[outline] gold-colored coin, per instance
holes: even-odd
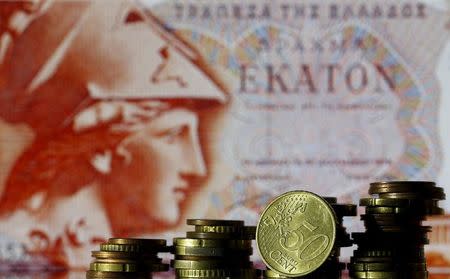
[[[396,207],[400,207],[421,206],[419,205],[428,206],[437,206],[437,201],[429,200],[422,200],[420,201],[408,199],[388,198],[361,198],[359,204],[362,206],[369,206]]]
[[[232,249],[251,248],[252,244],[251,240],[247,239],[206,239],[184,238],[174,238],[172,243],[176,246],[195,247],[228,247]]]
[[[370,183],[369,194],[378,194],[380,198],[387,197],[385,194],[405,193],[405,196],[399,195],[398,198],[409,197],[415,199],[431,199],[444,200],[446,196],[442,187],[436,187],[435,182],[425,181],[391,181],[387,182],[380,182]]]
[[[251,248],[239,249],[231,249],[227,247],[194,247],[178,246],[174,246],[174,254],[177,255],[193,256],[214,257],[220,257],[238,255],[251,255],[253,251]]]
[[[100,249],[101,251],[110,252],[117,252],[136,253],[140,253],[144,250],[146,250],[145,247],[139,245],[131,244],[117,244],[104,243],[100,244]]]
[[[391,192],[427,192],[436,188],[435,182],[427,181],[384,181],[380,182],[376,182],[370,183],[369,194],[375,194]]]
[[[401,199],[422,200],[433,200],[437,201],[446,199],[444,198],[441,197],[446,194],[443,193],[439,195],[436,194],[437,197],[431,197],[427,198],[423,193],[412,192],[408,192],[402,193],[392,192],[394,193],[382,193],[378,194],[379,198],[384,198]]]
[[[367,206],[365,212],[368,214],[400,214],[413,215],[423,218],[423,216],[428,215],[441,215],[445,213],[444,209],[439,207],[420,208],[414,207],[383,207],[379,206],[375,207],[371,207]]]
[[[195,230],[196,232],[207,233],[237,233],[241,232],[242,228],[243,227],[233,226],[225,226],[213,225],[215,226],[209,225],[197,225],[195,226]]]
[[[428,278],[428,272],[426,271],[416,271],[411,273],[405,274],[405,272],[385,271],[352,271],[349,273],[352,278],[371,279],[382,279],[391,278],[393,279],[400,278],[417,279]]]
[[[381,249],[383,248],[362,249],[354,251],[354,259],[358,259],[360,257],[399,257],[401,258],[407,255],[409,258],[413,258],[415,259],[420,258],[424,258],[425,256],[424,248],[419,246],[412,246],[414,247],[408,249],[402,248],[401,248],[397,250]]]
[[[127,273],[121,272],[112,272],[96,271],[88,270],[86,273],[86,279],[147,279],[152,278],[151,273],[149,272],[131,272]]]
[[[426,263],[408,263],[400,265],[395,263],[383,262],[385,263],[377,262],[356,262],[358,263],[354,263],[350,264],[349,268],[355,271],[396,271],[400,270],[421,271],[425,271],[426,269]]]
[[[395,279],[399,278],[399,274],[395,272],[389,271],[380,272],[378,271],[352,271],[349,273],[352,278],[371,279],[383,279],[390,278]]]
[[[406,207],[411,205],[411,200],[405,199],[394,199],[390,198],[390,199],[370,198],[364,198],[359,200],[359,205],[364,206],[378,206],[399,207]]]
[[[137,259],[133,259],[127,258],[129,259],[119,258],[98,258],[94,261],[97,263],[124,263],[137,264],[141,264],[146,266],[150,266],[153,264],[158,264],[162,262],[162,258],[155,257],[150,259],[146,258]]]
[[[369,234],[359,233],[352,233],[353,240],[358,246],[362,245],[365,247],[375,248],[378,247],[398,247],[398,245],[408,245],[414,243],[417,245],[427,244],[429,242],[426,231],[422,231],[420,232],[414,232],[413,235],[395,232],[384,232],[382,233],[378,232],[374,232]]]
[[[98,262],[94,262],[90,264],[90,270],[94,271],[111,272],[134,272],[157,271],[166,271],[170,268],[167,264],[157,263],[143,264],[145,263],[110,263]]]
[[[256,230],[256,226],[233,226],[213,225],[196,225],[195,228],[195,233],[208,233],[206,234],[212,233],[226,235],[240,236],[242,235],[244,239],[253,238],[251,237],[255,235]]]
[[[249,261],[236,261],[214,260],[181,260],[177,259],[175,260],[171,260],[171,266],[176,269],[209,269],[234,268],[247,268],[252,267],[253,262]]]
[[[259,276],[255,275],[250,275],[246,276],[234,276],[216,277],[192,277],[176,276],[176,279],[194,279],[192,278],[199,279],[259,279]]]
[[[357,206],[354,204],[331,204],[331,206],[337,216],[337,217],[352,216],[356,216],[357,214]]]
[[[312,272],[321,266],[329,256],[332,251],[336,238],[336,217],[333,210],[327,202],[315,194],[305,191],[293,191],[284,194],[278,197],[268,205],[261,215],[257,228],[256,235],[256,242],[262,259],[268,267],[276,272],[289,277],[303,276]]]
[[[141,272],[146,270],[143,266],[142,264],[131,263],[100,263],[94,262],[90,264],[90,270],[94,271],[111,272]]]
[[[337,204],[337,197],[322,197],[324,200],[330,204]]]
[[[247,264],[250,260],[250,255],[245,255],[239,254],[241,255],[236,255],[232,257],[222,258],[224,257],[211,257],[199,256],[179,255],[175,255],[175,260],[185,260],[189,261],[208,262],[218,262],[222,264],[228,265],[228,264],[232,266],[235,265],[239,266],[242,264]]]
[[[245,239],[241,234],[237,233],[225,233],[199,232],[195,232],[189,231],[185,233],[188,238],[208,239],[234,239],[239,238],[239,239],[243,238]]]
[[[146,247],[153,247],[166,246],[166,240],[164,239],[148,239],[128,238],[111,238],[108,240],[108,244],[112,244],[133,245],[138,245]]]
[[[243,235],[245,239],[255,239],[256,237],[256,226],[244,226],[243,229]]]
[[[256,269],[178,269],[174,271],[176,272],[177,278],[181,277],[198,278],[216,278],[220,277],[237,278],[235,277],[243,278],[241,277],[248,278],[252,278],[256,277],[258,273]]]
[[[289,277],[282,275],[272,270],[268,269],[266,270],[264,270],[263,274],[263,278],[289,278]]]
[[[229,278],[236,279],[259,279],[256,277],[241,277],[237,276],[235,277],[212,277],[215,279],[231,279]],[[187,277],[177,276],[176,279],[194,279],[192,278],[199,279],[211,279],[211,277]]]
[[[136,259],[145,260],[152,260],[156,261],[157,260],[162,260],[156,254],[154,255],[147,255],[134,253],[122,252],[99,251],[92,251],[91,253],[93,257],[97,258],[98,259],[113,259],[134,260],[138,260]]]
[[[240,220],[227,220],[209,219],[187,219],[187,225],[204,226],[244,226],[244,221]]]
[[[393,258],[391,257],[374,257],[370,256],[366,257],[356,257],[352,256],[354,257],[350,257],[350,261],[351,263],[356,262],[392,262],[393,260]]]

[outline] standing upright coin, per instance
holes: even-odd
[[[289,277],[294,277],[307,275],[321,266],[329,256],[333,249],[336,237],[336,217],[333,210],[325,200],[318,196],[310,192],[304,191],[292,191],[281,195],[271,202],[263,212],[258,223],[256,234],[256,242],[263,261],[268,267],[276,272]]]

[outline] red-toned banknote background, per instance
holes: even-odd
[[[186,218],[244,219],[249,226],[257,223],[259,214],[271,199],[288,190],[303,189],[327,196],[337,196],[340,202],[358,203],[360,197],[365,196],[370,182],[381,180],[435,180],[448,191],[450,147],[447,120],[449,116],[450,32],[449,2],[443,1],[253,1],[61,1],[0,2],[0,270],[51,266],[85,268],[90,260],[90,252],[110,236],[171,238],[184,235]],[[446,215],[429,220],[433,227],[427,254],[430,270],[444,271],[450,268],[450,216]],[[345,222],[350,231],[360,231],[364,228],[357,217]],[[444,202],[440,205],[450,212],[450,202]]]

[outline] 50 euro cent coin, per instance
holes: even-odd
[[[290,277],[296,277],[306,275],[316,270],[326,261],[333,249],[336,238],[336,217],[334,211],[326,201],[318,195],[305,191],[292,191],[281,195],[271,202],[263,212],[258,223],[256,233],[256,243],[262,259],[269,268],[278,273]]]

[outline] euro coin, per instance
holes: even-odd
[[[383,181],[377,182],[370,183],[369,194],[376,194],[390,192],[428,192],[436,188],[435,182],[427,181]]]
[[[186,234],[187,238],[209,239],[228,239],[239,238],[240,234],[232,233],[223,233],[201,232],[197,232],[188,231]]]
[[[354,204],[331,204],[331,206],[337,216],[337,217],[352,216],[356,216],[357,214],[357,206]]]
[[[135,263],[129,264],[131,263],[102,263],[94,262],[90,264],[90,270],[96,271],[109,272],[141,272],[145,270],[144,265]]]
[[[88,270],[86,273],[86,279],[147,279],[152,278],[151,273],[149,272],[131,272],[127,273],[119,272],[110,272],[96,271]]]
[[[230,276],[224,277],[188,277],[176,276],[176,279],[208,279],[240,279],[258,279],[255,277],[237,277],[239,276],[233,277],[228,277]]]
[[[187,223],[188,225],[203,226],[236,226],[241,227],[239,226],[244,226],[244,221],[240,220],[227,220],[207,219],[187,219]]]
[[[352,270],[357,271],[397,271],[403,269],[414,271],[425,271],[426,269],[426,264],[424,263],[412,263],[400,264],[393,262],[383,262],[385,263],[379,262],[360,262],[356,263],[353,263],[351,267]]]
[[[108,240],[108,244],[114,244],[129,245],[133,245],[147,247],[157,247],[166,246],[166,240],[164,239],[149,239],[129,238],[111,238]]]
[[[97,263],[128,263],[133,264],[137,263],[147,265],[145,266],[150,266],[153,264],[157,264],[161,263],[162,259],[156,257],[152,259],[144,258],[137,259],[133,259],[127,258],[129,259],[123,258],[113,258],[109,257],[111,258],[98,258],[94,261]]]
[[[386,193],[382,193],[378,194],[379,198],[387,198],[402,199],[421,200],[425,200],[423,199],[434,201],[439,200],[443,200],[445,199],[445,195],[442,191],[442,193],[438,193],[426,195],[423,193],[417,192],[419,193],[411,192],[413,193],[407,192],[406,193],[400,192],[390,192]]]
[[[220,277],[237,278],[235,277],[255,278],[258,274],[257,269],[176,269],[175,273],[177,277],[202,278],[215,278]]]
[[[244,225],[242,234],[244,239],[255,239],[256,237],[256,226],[245,226]]]
[[[413,226],[416,227],[421,225],[421,221],[413,218],[408,218],[404,216],[393,214],[362,214],[359,219],[363,220],[366,224],[372,224],[376,226],[378,225],[381,226],[389,226],[389,225],[393,226],[397,225],[400,226],[409,227]]]
[[[174,246],[174,253],[177,255],[195,256],[212,257],[223,257],[245,255],[251,255],[253,251],[252,247],[244,249],[231,249],[227,247],[192,247],[178,246]]]
[[[250,261],[250,255],[237,254],[232,257],[211,257],[205,256],[179,255],[175,255],[175,260],[181,260],[200,261],[213,261],[234,262],[239,262]]]
[[[289,278],[274,271],[269,269],[265,270],[264,269],[263,276],[265,278]]]
[[[410,247],[401,247],[396,249],[388,248],[381,248],[383,247],[368,249],[361,249],[354,251],[354,255],[356,258],[361,257],[394,257],[405,258],[405,256],[415,259],[423,259],[425,256],[425,254],[423,246],[414,246]]]
[[[120,252],[100,251],[92,251],[91,253],[93,257],[100,259],[103,258],[110,258],[129,259],[136,259],[142,257],[142,254],[138,253]]]
[[[381,198],[384,194],[397,193],[406,193],[415,198],[426,199],[433,199],[444,200],[446,196],[442,187],[436,187],[436,184],[434,182],[426,181],[391,181],[389,182],[380,182],[370,183],[369,194],[378,194]]]
[[[395,278],[404,279],[427,278],[426,262],[424,245],[429,244],[427,233],[431,231],[431,227],[421,225],[428,215],[439,215],[444,213],[443,209],[439,207],[439,200],[446,198],[442,187],[436,187],[435,182],[419,181],[391,181],[387,182],[377,182],[370,185],[369,194],[374,195],[370,198],[362,198],[359,205],[366,206],[365,213],[361,217],[366,228],[366,233],[352,233],[354,242],[358,245],[358,249],[354,251],[348,266],[350,277],[355,278]]]
[[[393,279],[407,279],[405,278],[412,279],[424,279],[428,278],[428,272],[426,271],[406,272],[398,273],[400,272],[390,271],[352,271],[348,274],[353,278],[370,279],[388,279],[386,278]]]
[[[242,231],[242,227],[234,226],[213,225],[212,225],[196,225],[195,228],[195,232],[206,233],[238,233]]]
[[[171,266],[176,269],[210,269],[233,268],[252,268],[252,262],[248,261],[233,261],[227,260],[229,261],[223,260],[182,260],[176,259],[171,261]]]
[[[119,244],[103,243],[101,244],[100,245],[100,251],[109,252],[121,252],[133,254],[154,253],[163,252],[167,251],[165,246],[145,246],[133,244]]]
[[[416,231],[412,232],[408,234],[390,233],[389,232],[381,233],[376,232],[364,233],[359,232],[351,234],[353,239],[358,245],[362,245],[366,244],[383,246],[395,244],[397,245],[404,244],[419,243],[422,241],[428,240],[427,235],[428,231],[428,227],[424,227],[426,228],[421,228]]]
[[[332,208],[326,201],[317,195],[306,191],[293,191],[284,194],[278,197],[268,205],[261,215],[256,232],[256,243],[263,261],[272,270],[280,274],[291,277],[302,276],[309,274],[321,266],[329,256],[333,249],[336,238],[336,217]]]
[[[117,252],[136,253],[141,251],[143,250],[142,248],[144,247],[137,245],[129,245],[117,244],[104,243],[100,244],[100,251]]]
[[[437,201],[423,200],[404,199],[396,198],[362,198],[364,199],[360,199],[360,205],[363,206],[374,206],[399,207],[422,206],[426,206],[433,207],[437,206]]]
[[[391,257],[350,257],[350,264],[352,264],[356,262],[377,262],[375,263],[383,262],[387,262],[389,263],[393,261],[393,258]]]
[[[251,248],[252,244],[251,240],[247,239],[206,239],[184,238],[174,238],[172,243],[176,246],[193,247],[228,247],[234,249]]]
[[[330,204],[336,204],[337,202],[337,197],[322,197],[324,200]]]
[[[213,279],[259,279],[259,276],[255,275],[251,275],[247,276],[234,276],[216,277],[190,277],[176,276],[177,279]]]
[[[365,213],[370,214],[400,214],[409,215],[413,214],[416,215],[420,215],[422,218],[428,212],[424,211],[416,211],[416,210],[412,208],[402,207],[394,207],[379,206],[375,207],[366,207]]]
[[[131,263],[117,263],[94,262],[90,264],[90,270],[94,271],[111,272],[135,272],[154,271],[158,272],[159,271],[166,271],[170,268],[167,264],[157,263],[143,263],[139,262]]]

